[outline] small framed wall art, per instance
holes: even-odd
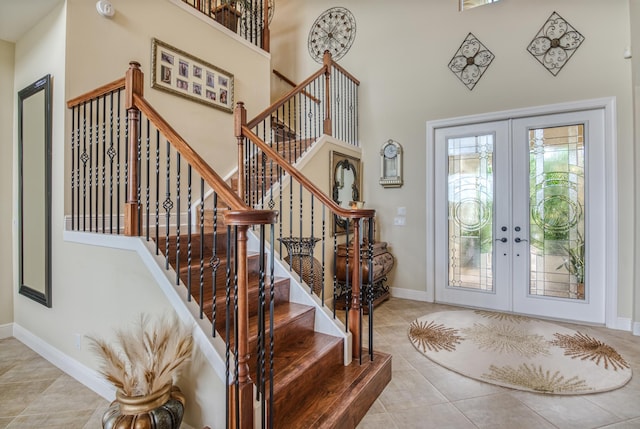
[[[233,112],[234,86],[234,76],[230,73],[183,51],[154,38],[152,38],[152,68],[151,87],[184,97],[221,110],[231,113]]]

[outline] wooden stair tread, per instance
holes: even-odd
[[[288,323],[295,324],[295,322],[307,316],[309,312],[313,312],[315,311],[314,307],[290,302],[285,302],[274,306],[274,312],[273,316],[275,329],[283,329]],[[252,315],[249,319],[249,340],[250,344],[257,340],[258,330],[258,319],[257,315]],[[267,307],[265,316],[266,330],[269,331],[270,327],[270,315]],[[313,323],[310,328],[310,331],[313,331]]]
[[[301,335],[280,346],[276,345],[277,352],[274,356],[274,393],[277,397],[280,392],[297,378],[302,377],[315,365],[322,360],[322,364],[323,369],[330,369],[332,363],[336,366],[341,366],[343,361],[343,345],[344,341],[342,338],[316,332],[311,332],[307,335]],[[330,354],[328,362],[322,358]],[[305,380],[309,384],[313,384],[311,380]]]
[[[324,428],[328,429],[339,428],[355,428],[370,407],[391,379],[391,355],[375,352],[373,362],[363,361],[362,367],[355,361],[348,366],[344,366],[329,378],[315,383],[316,390],[314,395],[309,395],[305,398],[299,398],[297,405],[292,411],[284,415],[274,414],[275,426],[289,429]]]

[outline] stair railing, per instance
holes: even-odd
[[[261,48],[267,52],[270,50],[270,34],[269,25],[270,19],[273,15],[275,5],[274,0],[179,0],[191,7],[229,29],[257,47]]]
[[[250,208],[145,99],[143,93],[143,75],[138,63],[132,62],[126,76],[68,102],[72,119],[70,146],[70,199],[71,213],[68,227],[74,231],[142,236],[151,243],[156,254],[164,253],[165,269],[173,268],[176,274],[175,284],[186,286],[186,300],[197,302],[200,319],[206,317],[212,322],[212,336],[225,340],[227,391],[227,428],[253,428],[254,380],[261,401],[263,423],[270,428],[268,410],[272,408],[272,395],[266,395],[265,386],[273,386],[273,366],[266,367],[266,357],[274,353],[274,336],[266,333],[267,307],[273,305],[274,284],[273,253],[267,258],[263,247],[266,241],[273,241],[277,213],[271,210],[255,210]],[[261,317],[257,350],[249,350],[249,305],[248,301],[247,236],[249,227],[255,229],[263,246],[260,252],[259,310]],[[249,359],[257,359],[257,372],[250,374]],[[213,198],[208,198],[208,191],[213,191]]]
[[[252,130],[254,122],[246,123],[246,111],[243,103],[238,103],[235,110],[235,131],[239,150],[238,154],[241,175],[239,182],[245,184],[240,189],[240,195],[244,195],[249,204],[261,207],[277,208],[280,215],[277,226],[276,241],[270,242],[282,259],[287,260],[291,270],[296,271],[302,280],[309,285],[309,292],[319,296],[321,304],[325,306],[325,290],[329,290],[334,319],[336,318],[337,302],[341,300],[346,310],[345,325],[352,335],[352,356],[362,362],[363,353],[363,302],[368,308],[368,342],[369,358],[373,361],[373,219],[376,211],[369,209],[346,209],[340,206],[295,168],[285,154],[278,150],[280,146],[267,143]],[[339,274],[336,265],[339,246],[349,246],[346,256],[346,271]],[[337,219],[346,219],[346,236],[339,235],[335,229]],[[306,258],[296,256],[291,248],[298,250],[308,246]],[[287,246],[290,254],[283,259],[283,245]],[[321,259],[320,266],[316,268],[315,256]],[[362,231],[364,225],[368,225],[367,231]],[[246,174],[247,180],[243,180],[242,174]],[[366,262],[368,270],[362,269]],[[327,278],[328,272],[333,278]],[[368,271],[368,278],[364,275]]]
[[[283,95],[270,106],[254,118],[246,122],[247,127],[257,136],[267,143],[292,165],[322,135],[331,135],[354,146],[358,146],[358,88],[360,82],[332,59],[331,55],[327,50],[323,58],[323,66],[308,78]],[[242,174],[239,181],[248,189],[247,176]],[[250,202],[257,203],[253,195]]]

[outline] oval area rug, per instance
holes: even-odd
[[[413,321],[409,328],[409,339],[418,350],[430,359],[444,367],[474,379],[510,388],[540,393],[573,395],[609,391],[623,386],[631,379],[632,373],[630,366],[615,349],[593,337],[553,323],[518,315],[479,310],[465,310],[432,313]]]

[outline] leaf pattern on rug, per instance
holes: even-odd
[[[615,349],[601,341],[577,331],[574,335],[569,335],[554,333],[555,340],[550,341],[551,344],[565,349],[564,354],[574,359],[579,358],[582,360],[590,360],[599,366],[602,361],[605,369],[609,369],[609,365],[615,370],[629,368],[629,364],[624,359]]]
[[[513,325],[505,324],[493,324],[488,326],[476,322],[473,327],[465,328],[461,330],[463,334],[477,344],[480,349],[490,351],[501,353],[515,353],[528,358],[538,355],[549,355],[549,344],[542,335],[534,334],[529,334],[526,330]]]
[[[458,329],[448,328],[441,324],[437,324],[432,321],[429,322],[416,320],[410,324],[409,333],[409,338],[416,347],[421,347],[424,353],[428,350],[437,352],[441,350],[454,351],[456,347],[456,344],[460,344],[462,338],[458,335]]]
[[[576,393],[592,391],[593,389],[587,385],[585,381],[575,376],[565,380],[565,377],[558,371],[552,372],[544,369],[540,366],[521,364],[517,369],[510,366],[501,367],[501,368],[491,365],[489,369],[492,373],[483,375],[484,379],[510,384],[543,393]]]
[[[474,313],[486,318],[495,320],[499,321],[514,322],[512,323],[529,322],[533,320],[528,317],[514,314],[506,313],[484,310],[475,310]]]

